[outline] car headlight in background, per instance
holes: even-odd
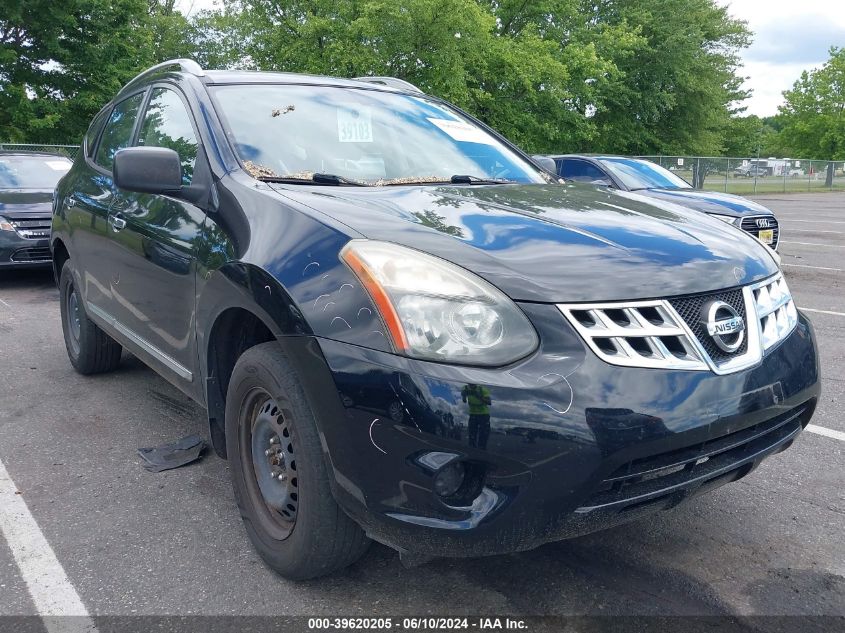
[[[351,240],[341,252],[341,258],[351,268],[371,297],[383,320],[397,352],[414,358],[472,365],[498,366],[510,363],[531,353],[538,346],[538,337],[529,320],[509,298],[496,288],[467,270],[434,256],[391,243],[365,240]]]
[[[779,269],[782,269],[782,259],[778,252],[773,249],[768,245],[766,245],[769,252],[776,264]]]
[[[779,269],[782,269],[782,259],[778,252],[773,249],[770,245],[760,240],[758,236],[753,234],[749,234],[763,246],[774,261]]]
[[[712,217],[720,220],[726,223],[731,224],[736,226],[739,218],[733,216],[729,216],[716,214],[707,214]]]
[[[9,231],[14,232],[15,230],[14,226],[4,217],[0,215],[0,231]]]

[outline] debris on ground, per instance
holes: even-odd
[[[200,458],[206,446],[206,442],[199,435],[189,435],[175,442],[156,447],[140,448],[137,452],[144,461],[143,467],[150,472],[158,472],[183,466]]]

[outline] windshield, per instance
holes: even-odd
[[[62,157],[42,156],[32,156],[0,155],[0,189],[28,189],[53,190],[61,178],[70,168],[72,164],[68,159]]]
[[[244,166],[255,178],[315,179],[319,184],[338,183],[321,177],[327,174],[358,183],[381,185],[450,181],[454,176],[467,176],[477,179],[535,183],[547,182],[537,169],[488,133],[447,106],[425,97],[363,89],[320,86],[278,85],[235,85],[213,87],[213,93],[227,126],[231,140]]]
[[[606,166],[624,185],[628,190],[647,189],[688,189],[692,186],[681,178],[670,171],[650,161],[624,158],[600,158],[600,162]]]

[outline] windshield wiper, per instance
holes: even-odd
[[[437,176],[413,177],[403,177],[385,180],[380,180],[374,183],[375,186],[425,185],[464,184],[515,184],[516,181],[506,179],[484,178],[475,176],[458,174],[454,175],[447,179]]]
[[[315,173],[312,178],[315,183],[324,184],[355,186],[369,186],[368,184],[360,181],[358,181],[334,174],[320,173]]]
[[[633,191],[652,190],[672,190],[670,191],[686,189],[684,187],[672,186],[650,186],[648,187],[641,187],[629,189],[629,191],[635,192]]]
[[[507,179],[495,178],[484,178],[471,175],[457,174],[451,176],[450,180],[451,184],[505,184],[514,183],[515,181]]]
[[[373,183],[358,181],[334,174],[305,172],[297,174],[283,175],[259,175],[257,179],[266,182],[289,184],[316,184],[338,186],[380,186],[426,184],[507,184],[516,182],[508,179],[488,178],[482,178],[477,176],[457,174],[448,179],[433,176],[416,178],[409,177],[386,180],[379,180]]]
[[[366,183],[350,179],[335,174],[315,173],[309,177],[297,176],[259,176],[258,180],[266,182],[289,184],[317,184],[337,186],[371,186]]]

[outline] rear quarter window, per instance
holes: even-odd
[[[110,112],[107,108],[96,115],[89,127],[84,139],[84,144],[86,156],[93,160],[99,135]]]
[[[112,110],[101,136],[95,155],[95,162],[100,166],[108,170],[112,169],[114,156],[117,151],[131,145],[135,124],[143,99],[144,93],[138,93],[116,104]]]

